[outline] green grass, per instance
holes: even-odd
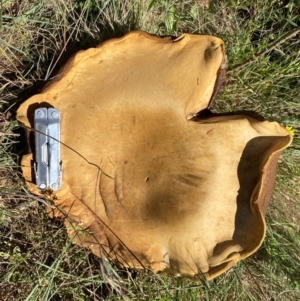
[[[300,27],[300,5],[298,0],[246,1],[200,1],[184,0],[180,1],[120,0],[38,0],[2,0],[0,12],[0,177],[0,300],[120,300],[217,300],[300,300],[300,135],[300,34],[284,39],[288,35]],[[30,195],[23,181],[18,164],[22,151],[21,131],[14,119],[15,110],[22,101],[39,91],[54,74],[76,51],[95,46],[107,39],[120,36],[135,28],[162,35],[179,35],[184,32],[212,34],[223,38],[227,46],[228,70],[226,84],[218,97],[214,111],[255,110],[267,118],[295,128],[296,132],[292,146],[280,158],[276,188],[267,216],[267,236],[261,249],[250,258],[242,262],[226,273],[210,282],[194,283],[184,279],[154,274],[150,271],[140,271],[128,270],[102,262],[87,250],[71,244],[65,229],[60,222],[49,218],[43,210],[43,200]],[[255,59],[253,56],[269,48],[276,42],[276,47]],[[245,67],[237,68],[242,62],[249,62]]]

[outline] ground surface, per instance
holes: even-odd
[[[180,1],[98,0],[22,0],[1,0],[0,5],[0,241],[0,300],[120,300],[218,300],[300,300],[300,294],[300,187],[300,32],[300,6],[299,1],[244,1],[200,1],[184,0]],[[296,132],[293,144],[280,159],[275,191],[267,216],[267,236],[261,249],[253,256],[211,282],[195,283],[183,279],[153,274],[149,271],[136,271],[121,269],[111,265],[103,265],[101,261],[86,250],[72,244],[67,237],[65,229],[59,221],[50,219],[43,211],[43,201],[29,194],[23,181],[18,165],[23,149],[20,135],[22,130],[15,121],[14,114],[20,102],[38,92],[74,52],[97,45],[110,38],[120,36],[134,28],[161,35],[179,35],[184,32],[212,34],[223,38],[227,47],[228,60],[226,85],[217,99],[214,111],[255,110],[268,119],[292,126]]]

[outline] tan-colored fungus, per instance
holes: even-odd
[[[266,226],[264,216],[274,185],[278,156],[290,144],[292,139],[287,130],[275,122],[267,122],[247,114],[235,114],[196,116],[198,112],[211,106],[223,76],[225,58],[223,41],[216,37],[185,34],[176,39],[160,38],[141,32],[132,32],[121,38],[109,41],[99,47],[80,52],[70,61],[57,78],[40,94],[33,96],[21,105],[17,113],[18,120],[29,127],[33,127],[33,111],[39,107],[53,107],[61,111],[61,157],[63,164],[63,178],[61,190],[40,192],[34,184],[34,174],[32,166],[33,154],[23,156],[22,167],[27,184],[33,193],[40,194],[53,201],[57,207],[51,214],[63,218],[69,234],[76,243],[91,249],[93,253],[118,261],[126,266],[139,268],[149,267],[155,271],[165,271],[198,279],[204,276],[208,279],[216,277],[257,250],[264,239]]]

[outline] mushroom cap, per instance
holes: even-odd
[[[248,114],[229,114],[200,117],[197,113],[211,106],[222,79],[225,57],[223,40],[212,36],[184,34],[178,38],[160,38],[141,32],[132,32],[121,38],[108,41],[98,47],[77,53],[56,78],[41,94],[34,95],[21,105],[17,113],[17,120],[32,128],[34,110],[39,107],[53,107],[61,111],[61,157],[63,164],[63,186],[57,191],[40,192],[34,184],[32,163],[33,155],[29,153],[22,158],[22,169],[30,190],[53,201],[57,207],[54,211],[49,210],[50,215],[63,218],[70,236],[76,243],[91,249],[93,253],[119,262],[125,266],[139,268],[148,267],[156,271],[164,271],[177,275],[181,274],[196,280],[204,277],[211,279],[226,271],[238,261],[247,257],[259,248],[264,238],[266,228],[264,215],[274,187],[277,161],[280,154],[293,141],[287,130],[275,122],[262,121]]]

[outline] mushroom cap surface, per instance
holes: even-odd
[[[22,158],[22,170],[30,190],[53,201],[57,207],[54,211],[49,209],[50,215],[62,218],[67,227],[69,235],[76,243],[89,248],[97,255],[115,260],[126,266],[138,268],[148,267],[156,271],[164,271],[177,275],[183,275],[197,280],[204,276],[209,280],[226,271],[238,261],[247,257],[259,248],[264,238],[266,227],[264,215],[274,187],[277,161],[280,154],[293,141],[287,130],[275,122],[262,121],[248,114],[238,114],[210,115],[203,117],[197,113],[211,106],[223,75],[225,56],[223,41],[216,37],[185,34],[176,39],[160,38],[141,32],[132,32],[121,38],[108,41],[98,47],[77,53],[43,92],[30,98],[21,105],[17,113],[17,119],[27,126],[33,128],[34,109],[41,107],[54,107],[61,112],[61,157],[63,165],[62,187],[56,191],[40,192],[35,185],[32,164],[33,154],[29,153]]]

